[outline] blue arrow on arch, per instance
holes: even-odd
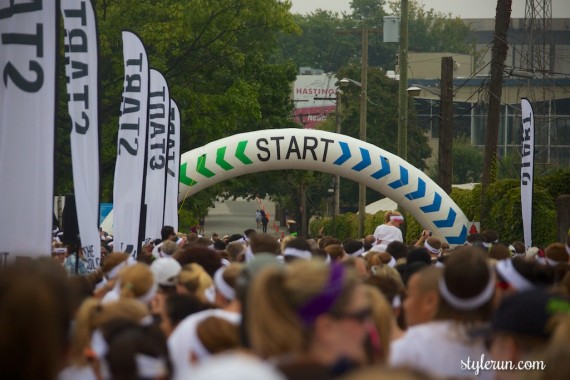
[[[442,197],[436,192],[435,194],[434,192],[434,200],[432,204],[421,207],[420,208],[424,213],[428,213],[435,212],[439,211],[441,206]]]
[[[342,151],[342,155],[334,161],[335,166],[336,165],[341,165],[345,163],[350,157],[351,159],[351,154],[349,146],[346,142],[343,142],[339,141]]]
[[[434,225],[439,228],[450,227],[454,225],[457,213],[451,208],[449,210],[448,216],[446,219],[442,220],[434,221]]]
[[[373,174],[370,176],[376,179],[379,179],[391,173],[390,166],[388,161],[385,157],[381,156],[380,157],[381,169]]]
[[[400,179],[397,180],[389,184],[388,185],[394,189],[397,189],[408,184],[408,179],[409,181],[408,174],[408,170],[404,167],[400,165]]]
[[[360,171],[367,167],[371,164],[371,160],[369,151],[363,148],[360,148],[361,155],[362,157],[362,161],[353,167],[352,169],[356,171]]]
[[[466,240],[467,234],[467,228],[464,224],[461,232],[459,236],[447,236],[445,237],[449,244],[464,244]]]
[[[412,200],[422,198],[425,196],[426,190],[426,183],[420,178],[418,178],[418,187],[416,191],[410,193],[405,195],[406,199]]]

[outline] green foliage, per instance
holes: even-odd
[[[468,139],[456,139],[453,143],[452,148],[453,170],[453,183],[464,183],[479,182],[480,178],[479,178],[483,168],[483,154],[479,148],[472,146]]]
[[[458,17],[452,18],[450,14],[438,12],[433,9],[426,10],[424,5],[420,2],[415,0],[408,1],[408,21],[409,51],[431,52],[471,53],[474,49],[474,42],[469,39],[470,28]],[[400,1],[390,1],[389,5],[394,14],[400,15]]]

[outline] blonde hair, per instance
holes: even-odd
[[[200,264],[192,263],[184,266],[178,276],[177,280],[179,285],[183,286],[186,291],[195,296],[202,302],[207,303],[209,302],[205,296],[205,292],[213,283],[212,279]]]
[[[84,366],[88,364],[87,359],[84,354],[84,350],[90,345],[91,336],[93,331],[109,320],[118,318],[127,319],[138,323],[144,318],[149,315],[149,309],[142,303],[134,299],[123,299],[113,302],[103,304],[100,299],[94,298],[88,298],[81,305],[75,315],[75,323],[72,336],[70,355],[72,364],[79,366]]]
[[[114,268],[124,262],[128,260],[129,256],[128,254],[121,252],[113,252],[111,253],[105,257],[102,268],[103,273],[106,274],[112,270]]]
[[[286,247],[288,242],[294,239],[294,237],[292,236],[287,236],[282,239],[281,240],[280,248],[280,252],[283,253],[285,248]]]
[[[402,214],[400,212],[396,211],[387,211],[384,216],[384,223],[388,223],[390,221],[390,217],[395,216],[402,216]]]
[[[120,298],[138,298],[148,293],[154,285],[154,276],[148,265],[142,263],[138,263],[131,266],[126,267],[121,270],[118,275],[118,279],[120,280]]]
[[[211,316],[201,321],[196,328],[196,333],[198,338],[206,350],[211,354],[215,354],[234,349],[240,346],[239,327],[222,318]]]
[[[283,354],[305,352],[309,347],[309,339],[308,326],[304,325],[296,310],[321,293],[328,283],[332,267],[321,261],[302,261],[292,262],[287,268],[270,267],[261,271],[258,276],[254,279],[248,294],[248,299],[257,301],[248,303],[248,317],[247,326],[254,352],[260,356],[265,358]],[[358,281],[356,274],[353,270],[344,267],[343,289],[330,311],[338,311],[348,304]]]
[[[375,328],[378,334],[381,347],[381,351],[372,357],[373,363],[386,363],[389,357],[389,347],[390,347],[393,312],[391,306],[386,299],[377,288],[371,285],[364,285],[365,292],[369,299],[372,306],[372,317]]]

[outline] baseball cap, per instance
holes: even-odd
[[[164,286],[174,286],[176,278],[182,269],[182,268],[178,261],[170,257],[163,257],[155,260],[151,264],[150,268],[154,275],[156,281],[159,285]]]
[[[491,322],[491,332],[504,332],[547,339],[550,335],[547,326],[551,317],[558,314],[570,314],[570,299],[562,296],[552,294],[540,289],[534,289],[516,293],[504,299],[494,315]]]

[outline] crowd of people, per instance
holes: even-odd
[[[384,224],[367,237],[342,241],[333,236],[320,235],[313,238],[290,236],[279,239],[253,229],[225,237],[177,233],[171,225],[162,228],[162,240],[146,243],[137,258],[113,250],[112,238],[102,231],[101,267],[91,272],[81,265],[82,255],[54,240],[53,258],[19,262],[0,270],[0,378],[13,379],[101,380],[106,379],[267,379],[472,379],[567,379],[570,371],[570,241],[526,249],[522,242],[502,242],[494,230],[470,235],[465,245],[452,247],[427,230],[410,245],[404,244],[399,227],[405,220],[398,212],[387,212]]]

